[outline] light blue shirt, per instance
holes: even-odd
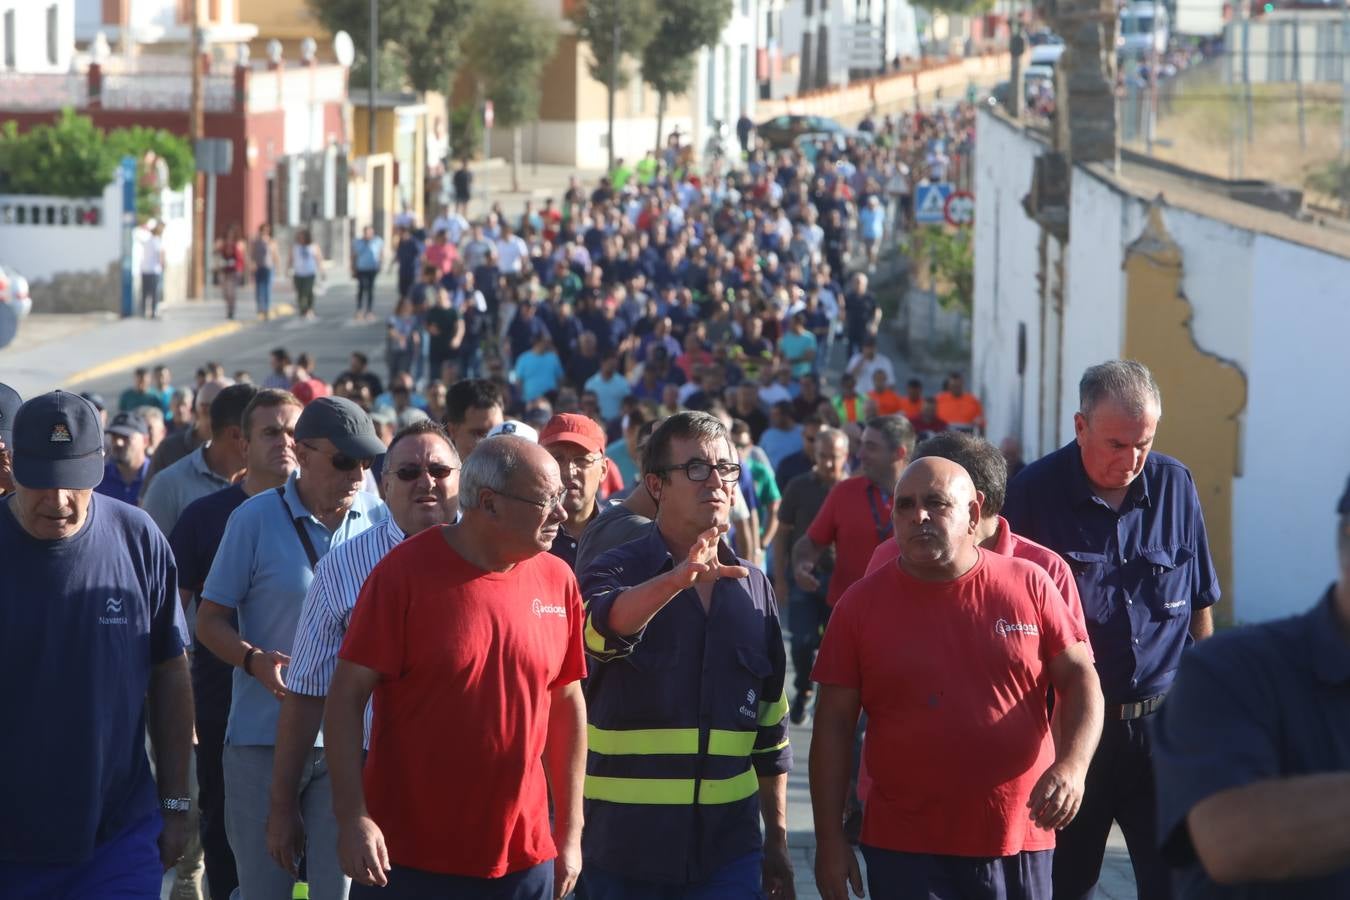
[[[203,598],[238,611],[240,636],[258,648],[291,654],[303,603],[314,576],[291,519],[300,521],[321,559],[331,548],[386,520],[389,512],[380,498],[362,491],[357,494],[350,511],[336,530],[330,533],[306,508],[300,498],[294,472],[285,485],[284,502],[273,489],[248,498],[230,517],[202,592]],[[237,667],[233,674],[233,696],[226,734],[226,743],[238,746],[274,746],[280,703],[260,682]],[[315,746],[323,745],[321,734]]]
[[[795,334],[789,331],[780,338],[780,347],[785,358],[799,360],[793,362],[791,366],[792,374],[796,378],[809,374],[813,369],[817,345],[817,339],[810,331],[804,331],[800,334]],[[807,355],[803,361],[799,359],[805,351]]]
[[[883,237],[885,221],[885,209],[879,206],[873,207],[869,205],[863,207],[858,213],[860,229],[864,238],[868,240],[877,240]]]
[[[564,372],[556,352],[551,351],[541,354],[531,350],[517,358],[514,371],[522,393],[523,400],[527,403],[555,389],[563,378]]]
[[[757,444],[768,457],[775,472],[784,458],[803,449],[802,432],[802,427],[798,425],[787,431],[770,427],[762,433]],[[787,485],[779,485],[781,490]]]
[[[598,372],[591,376],[584,384],[584,390],[594,392],[597,396],[601,414],[607,421],[618,417],[622,410],[622,401],[632,393],[632,385],[616,370],[609,379],[605,379],[602,373]]]
[[[383,239],[377,236],[368,240],[359,237],[354,243],[354,253],[357,271],[379,271],[383,249]]]

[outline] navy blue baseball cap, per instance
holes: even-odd
[[[13,471],[16,482],[24,487],[37,490],[52,489],[82,490],[97,487],[103,478],[105,465],[103,428],[99,413],[91,403],[75,394],[58,390],[32,398],[21,406],[13,420]]]
[[[0,383],[0,442],[4,443],[8,449],[13,443],[13,424],[15,415],[22,404],[22,399],[18,392],[6,384]]]
[[[339,397],[320,397],[306,405],[295,425],[295,440],[300,441],[311,439],[328,439],[339,452],[355,459],[372,458],[384,453],[386,448],[375,432],[373,423],[369,415],[351,400]]]

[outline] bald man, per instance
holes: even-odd
[[[980,502],[968,473],[952,460],[925,457],[908,466],[896,486],[892,520],[902,557],[853,584],[834,608],[812,677],[821,684],[809,765],[817,842],[816,880],[823,900],[844,900],[849,885],[861,897],[861,873],[842,826],[855,728],[861,711],[869,716],[865,758],[874,783],[865,811],[861,841],[872,897],[928,900],[1050,900],[1054,831],[1071,822],[1081,802],[1084,780],[1101,728],[1103,701],[1082,625],[1075,623],[1046,571],[1030,563],[984,551],[976,544],[981,522]],[[1053,685],[1061,711],[1063,736],[1058,748],[1051,739],[1045,697]]]

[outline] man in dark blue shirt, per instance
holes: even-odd
[[[1187,654],[1167,701],[1152,723],[1158,783],[1159,831],[1164,856],[1175,866],[1175,894],[1184,900],[1258,900],[1284,898],[1339,900],[1350,896],[1350,642],[1350,486],[1339,507],[1338,534],[1339,579],[1310,611],[1287,620],[1229,631]]]
[[[0,895],[19,900],[76,897],[158,898],[162,873],[182,856],[189,834],[188,774],[191,749],[192,696],[185,651],[186,628],[176,594],[176,569],[168,543],[146,513],[92,492],[104,476],[103,434],[98,410],[79,396],[58,391],[36,397],[20,407],[13,424],[14,491],[0,505],[0,593],[0,676],[9,687],[0,703],[7,739],[0,742],[0,794],[6,805],[0,819]],[[152,776],[145,746],[147,728],[157,761],[157,777]]]
[[[149,465],[147,450],[149,435],[148,425],[142,417],[134,413],[124,412],[117,414],[106,429],[112,458],[106,462],[102,479],[94,491],[135,506],[138,502]]]
[[[1080,383],[1080,412],[1075,414],[1076,441],[1027,466],[1009,485],[1004,514],[1014,532],[1058,551],[1074,570],[1107,709],[1104,732],[1086,779],[1084,802],[1077,818],[1059,834],[1054,861],[1055,900],[1088,900],[1093,896],[1112,822],[1117,821],[1126,837],[1141,898],[1169,898],[1169,872],[1157,849],[1151,743],[1144,723],[1162,704],[1184,652],[1194,642],[1212,633],[1211,608],[1220,595],[1195,484],[1184,464],[1150,450],[1162,410],[1159,388],[1147,368],[1133,361],[1112,361],[1087,369]]]

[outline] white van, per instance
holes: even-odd
[[[1119,14],[1119,29],[1116,43],[1118,54],[1124,57],[1143,58],[1154,52],[1164,54],[1169,46],[1170,24],[1167,8],[1160,2],[1133,2],[1122,8]]]

